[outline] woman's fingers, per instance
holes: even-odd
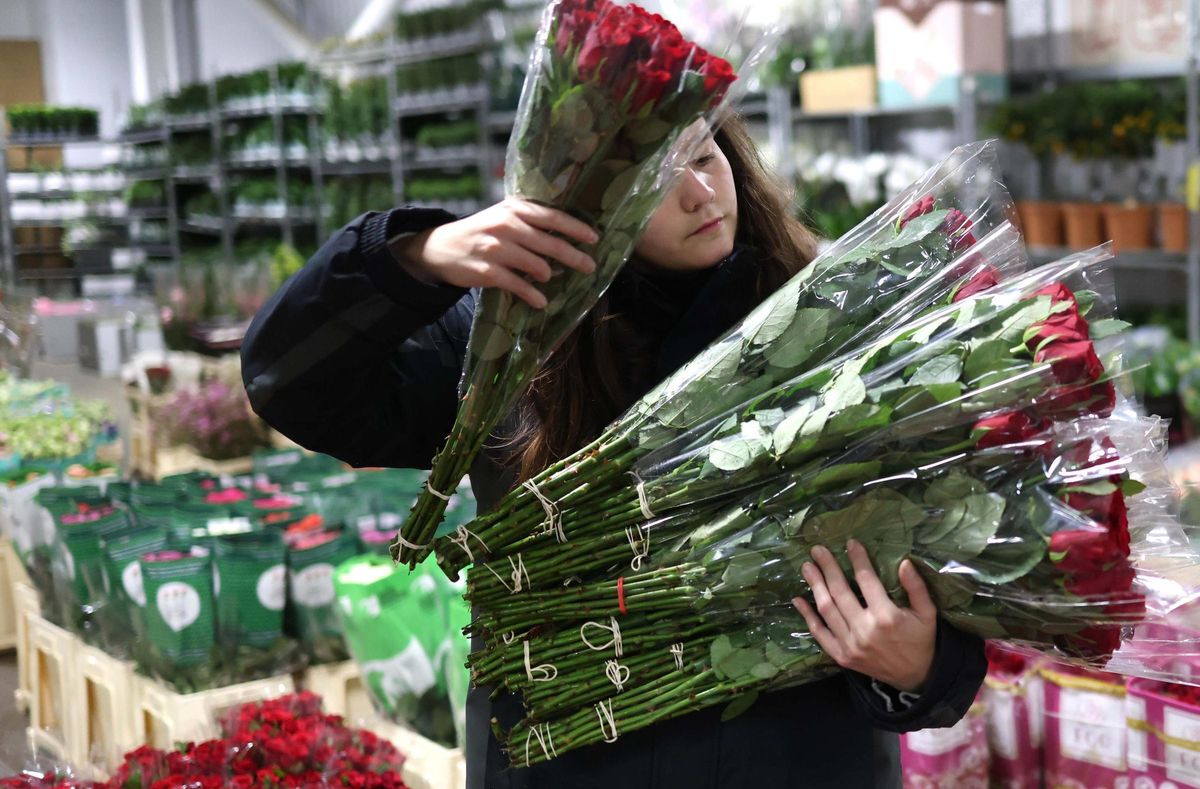
[[[881,610],[894,605],[887,593],[872,564],[869,556],[862,544],[854,540],[850,540],[847,544],[847,552],[854,570],[855,581],[868,606]]]
[[[598,234],[585,223],[563,212],[520,199],[509,200],[514,213],[528,224],[545,231],[555,232],[584,244],[595,244],[599,239]]]
[[[486,287],[497,287],[512,293],[526,302],[535,309],[543,309],[547,304],[546,297],[528,280],[503,266],[494,264],[489,265],[484,277]]]
[[[513,270],[522,272],[530,276],[534,281],[544,283],[549,282],[553,274],[553,269],[548,261],[530,251],[518,243],[504,241],[494,263]]]
[[[802,567],[802,573],[811,590],[816,608],[824,622],[833,635],[840,640],[848,637],[851,631],[827,585],[821,569],[816,565],[807,561]]]
[[[586,274],[592,274],[596,269],[596,263],[588,254],[574,247],[563,238],[555,237],[534,226],[526,224],[515,229],[515,241],[530,251],[558,261],[564,265]]]

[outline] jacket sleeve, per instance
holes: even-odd
[[[934,663],[929,678],[919,694],[900,693],[857,672],[847,671],[846,675],[855,704],[877,729],[894,732],[906,732],[929,728],[942,728],[952,726],[964,717],[974,701],[983,682],[987,667],[983,639],[961,631],[939,618],[937,632]]]
[[[352,465],[427,468],[451,427],[457,407],[457,390],[474,308],[474,293],[459,288],[425,284],[408,275],[388,249],[387,240],[398,234],[425,230],[455,219],[445,211],[407,208],[362,215],[333,236],[257,313],[246,334],[241,351],[243,379],[253,410],[274,428],[306,448],[342,459]]]

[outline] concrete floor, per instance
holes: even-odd
[[[16,709],[14,695],[17,685],[17,669],[15,651],[0,653],[0,776],[10,775],[30,764],[33,754],[28,748],[26,735],[27,717]],[[128,442],[129,413],[122,386],[118,380],[101,378],[72,364],[50,363],[35,363],[30,376],[36,379],[51,378],[68,384],[73,394],[82,399],[103,400],[109,404],[120,426],[122,439]]]

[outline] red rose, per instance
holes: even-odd
[[[902,230],[908,223],[917,218],[933,211],[935,203],[935,198],[931,195],[927,195],[909,207],[900,220],[899,226]]]
[[[1054,342],[1035,352],[1034,360],[1038,363],[1050,363],[1052,373],[1056,381],[1065,384],[1091,383],[1097,381],[1104,372],[1103,364],[1095,353],[1093,344],[1089,341],[1077,341],[1073,342]]]
[[[998,282],[998,272],[993,268],[988,266],[978,272],[956,292],[953,299],[955,303],[996,286]]]
[[[973,226],[972,222],[964,213],[957,209],[951,209],[941,227],[941,231],[950,239],[950,249],[955,252],[960,252],[975,244],[976,240],[971,231]]]
[[[1110,537],[1122,551],[1124,556],[1128,556],[1130,540],[1128,529],[1127,511],[1123,492],[1118,488],[1115,492],[1105,495],[1098,495],[1079,492],[1074,492],[1066,494],[1066,502],[1068,506],[1088,516],[1097,522],[1107,527]]]
[[[1056,304],[1062,301],[1075,301],[1074,293],[1060,283],[1054,283],[1038,290],[1035,295],[1038,296],[1047,295],[1051,297],[1052,304]]]
[[[636,80],[637,86],[633,95],[630,112],[636,114],[646,103],[658,103],[673,81],[673,76],[671,72],[654,68],[650,66],[639,65],[636,74]]]
[[[727,89],[737,78],[729,62],[724,59],[710,56],[706,58],[701,70],[705,78],[705,90],[712,95],[711,103],[716,104],[724,95]]]
[[[1122,562],[1113,568],[1095,573],[1091,575],[1081,575],[1069,577],[1066,583],[1066,589],[1076,596],[1087,597],[1124,592],[1130,589],[1136,577],[1136,570],[1126,563]]]
[[[1026,654],[1005,647],[998,642],[988,641],[985,644],[985,653],[989,668],[989,672],[1009,677],[1024,673],[1028,664]]]
[[[1045,428],[1032,420],[1023,412],[1006,412],[982,419],[975,424],[971,434],[981,434],[976,443],[976,448],[981,449],[1025,442],[1040,432]]]
[[[232,777],[230,782],[232,787],[235,789],[251,789],[254,784],[254,778],[249,775],[240,774]]]
[[[1107,531],[1093,528],[1062,529],[1051,536],[1049,547],[1052,561],[1059,570],[1066,574],[1074,576],[1089,576],[1108,569],[1124,559],[1128,554],[1115,542]]]
[[[1088,340],[1090,336],[1088,322],[1074,307],[1065,312],[1054,315],[1041,324],[1035,324],[1036,333],[1026,341],[1026,346],[1035,353],[1045,340],[1056,340],[1062,342],[1075,342]]]
[[[1080,631],[1067,638],[1067,650],[1081,657],[1097,658],[1109,656],[1120,648],[1121,642],[1121,626],[1093,626]]]
[[[1090,414],[1101,417],[1109,416],[1115,406],[1115,385],[1110,381],[1081,386],[1054,387],[1049,392],[1036,398],[1036,410],[1040,415],[1057,419],[1084,414]]]

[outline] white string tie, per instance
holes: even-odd
[[[483,549],[486,554],[491,552],[479,536],[468,530],[465,525],[460,525],[453,535],[449,535],[448,539],[453,543],[459,546],[466,554],[470,563],[474,564],[476,560],[468,544],[468,539],[473,538]]]
[[[649,536],[644,525],[640,526],[632,526],[626,528],[626,534],[633,553],[633,558],[630,564],[632,570],[639,571],[644,558],[648,557],[649,553]]]
[[[629,681],[630,671],[628,666],[620,664],[615,660],[607,660],[605,673],[607,677],[614,685],[618,693],[622,690],[625,683]]]
[[[545,524],[547,533],[553,533],[558,543],[566,543],[566,538],[562,523],[561,513],[557,504],[546,497],[532,480],[526,480],[522,485],[541,503],[546,515]]]
[[[683,652],[684,646],[681,641],[670,646],[670,653],[674,656],[677,669],[682,670],[684,666],[683,659]]]
[[[594,651],[603,651],[613,646],[617,658],[623,657],[623,649],[620,628],[617,620],[613,617],[609,626],[595,621],[589,621],[583,624],[580,629],[580,637],[584,644]],[[597,646],[590,641],[586,632],[589,627],[600,629],[611,634],[611,639],[602,645]]]
[[[648,498],[645,489],[645,483],[636,473],[632,475],[636,481],[636,490],[642,515],[645,520],[652,520],[655,516],[649,505]]]
[[[426,489],[433,495],[446,502],[450,501],[451,497],[450,495],[444,494],[434,489],[431,484],[429,479],[427,478],[425,485]]]
[[[530,766],[530,754],[529,756],[531,738],[536,738],[544,754],[548,758],[553,758],[557,756],[556,750],[552,740],[549,723],[535,725],[531,728],[527,738],[525,751],[526,759],[526,767]]]
[[[523,643],[524,664],[528,680],[532,682],[545,682],[554,680],[557,676],[557,668],[551,664],[542,664],[538,666],[531,666],[530,649],[529,643],[526,639]]]
[[[608,699],[595,705],[601,728],[603,737],[606,743],[612,743],[617,741],[619,735],[617,729],[612,710],[612,700]]]

